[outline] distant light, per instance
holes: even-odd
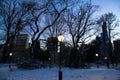
[[[7,44],[7,46],[10,46],[10,44]]]
[[[103,58],[106,59],[107,59],[107,57]]]
[[[12,56],[12,53],[8,54],[11,56]]]
[[[49,58],[49,62],[51,59],[52,58]]]
[[[98,57],[98,56],[97,52],[95,55]]]

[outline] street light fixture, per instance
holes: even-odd
[[[12,53],[8,54],[11,56],[12,56]]]
[[[98,57],[98,53],[94,54],[97,56],[95,57]]]
[[[61,42],[63,42],[64,41],[64,37],[61,33],[58,37],[58,41]]]
[[[99,54],[97,52],[95,55],[98,61],[98,58]],[[99,68],[99,62],[97,62],[97,68]]]
[[[64,36],[60,34],[58,37],[58,41],[60,42],[60,51],[59,64],[59,80],[62,80],[62,71],[61,68],[62,70],[61,61],[61,46],[62,48],[61,44],[64,40]]]
[[[14,54],[10,53],[9,52],[10,59],[10,63],[9,68],[11,72],[12,60],[12,55]]]
[[[103,58],[106,60],[107,60],[107,57]]]
[[[108,57],[104,57],[107,67],[108,68],[109,68],[109,64]]]

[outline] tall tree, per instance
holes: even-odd
[[[115,29],[118,25],[118,21],[116,17],[113,13],[108,13],[104,14],[100,17],[98,21],[98,22],[100,26],[100,23],[106,22],[107,30],[108,37],[108,41],[109,45],[108,43],[109,47],[108,45],[109,50],[108,51],[111,62],[112,61],[114,60],[112,58],[113,52],[112,40],[111,39],[117,35],[118,35],[118,32],[114,32]]]
[[[2,7],[1,5],[0,8],[1,13],[0,14],[2,18],[1,17],[2,21],[2,24],[1,29],[4,30],[5,34],[5,42],[2,59],[3,59],[3,62],[6,62],[8,57],[9,57],[9,54],[12,50],[14,43],[14,41],[16,36],[19,32],[20,31],[21,31],[26,24],[27,20],[27,19],[29,16],[28,14],[30,10],[28,7],[24,7],[23,4],[25,3],[19,3],[15,0],[15,1],[4,0],[2,3]]]
[[[56,37],[60,34],[64,34],[66,32],[66,28],[65,23],[64,13],[62,14],[61,14],[60,18],[57,20],[53,26],[48,28],[48,30],[47,30],[45,35],[47,35],[49,37]],[[54,19],[56,15],[56,13],[52,13],[52,15],[51,13],[49,17],[51,17],[47,20],[49,20],[48,24],[50,24],[52,19]]]
[[[31,44],[32,42],[31,47],[31,56],[35,55],[34,54],[33,49],[34,51],[34,44],[37,43],[35,42],[39,40],[41,36],[48,28],[52,27],[59,18],[62,13],[63,13],[66,8],[67,7],[65,2],[61,0],[62,1],[57,1],[57,2],[53,0],[49,0],[45,2],[42,3],[44,4],[38,4],[37,7],[35,7],[31,13],[31,15],[33,18],[32,22],[30,22],[30,24],[29,29],[30,27],[29,31],[31,35]],[[48,19],[48,17],[52,16],[48,14],[53,14],[51,13],[55,13],[55,17],[51,19]],[[51,20],[50,24],[47,24],[47,20]],[[58,9],[58,5],[60,6]]]
[[[92,18],[92,16],[97,9],[97,6],[93,5],[89,3],[84,3],[83,5],[82,3],[76,11],[72,10],[69,10],[67,15],[69,16],[66,18],[66,20],[69,30],[69,32],[72,38],[73,47],[76,48],[77,48],[78,44],[79,43],[81,38],[87,33],[93,29],[93,28],[90,27],[96,24],[95,23],[95,22]]]
[[[79,63],[81,63],[80,57],[82,56],[80,55],[78,50],[78,46],[80,42],[80,40],[84,39],[82,38],[85,37],[83,38],[87,37],[86,34],[89,33],[89,34],[92,32],[90,32],[93,28],[95,24],[95,20],[91,18],[93,17],[92,16],[97,9],[98,7],[94,5],[93,5],[90,3],[81,3],[83,4],[79,4],[81,5],[77,7],[75,11],[75,9],[71,9],[71,7],[67,12],[66,20],[69,31],[69,35],[70,33],[72,40],[71,38],[73,46],[73,47],[72,51],[70,55],[70,66],[77,67],[79,66]]]
[[[101,23],[106,22],[106,23],[108,34],[109,39],[114,38],[115,38],[116,35],[118,35],[118,32],[114,31],[118,26],[119,25],[118,22],[117,17],[112,13],[108,13],[101,15],[101,16],[98,21],[97,21],[100,26],[101,26]]]

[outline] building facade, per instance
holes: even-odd
[[[47,50],[50,54],[52,57],[52,62],[55,63],[56,63],[55,60],[56,62],[57,55],[58,45],[58,41],[57,37],[51,37],[47,39],[47,45],[46,43],[47,49]]]
[[[114,47],[114,55],[113,55],[115,60],[118,60],[120,63],[120,39],[118,40],[113,41]]]
[[[28,58],[30,54],[29,53],[29,38],[28,34],[20,34],[16,37],[15,42],[15,43],[13,51],[12,50],[14,60],[22,60],[24,58]]]
[[[109,55],[109,43],[108,34],[106,22],[103,22],[102,28],[101,39],[101,43],[100,47],[101,45],[101,49],[100,52],[101,50],[101,55],[105,56],[106,57],[110,56]]]

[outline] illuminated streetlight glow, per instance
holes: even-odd
[[[11,44],[7,44],[8,48],[10,45]]]
[[[108,57],[103,58],[106,60],[107,58]]]
[[[50,62],[51,59],[52,58],[48,58]]]
[[[11,56],[12,56],[12,53],[8,54]]]
[[[60,34],[58,37],[58,41],[61,42],[65,41],[64,40],[64,36]]]
[[[95,54],[97,58],[98,56],[97,52],[96,54]]]

